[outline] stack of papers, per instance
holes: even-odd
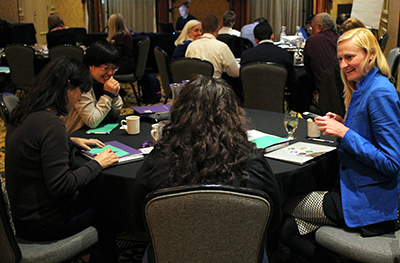
[[[311,160],[328,152],[332,151],[336,149],[336,147],[320,145],[320,144],[302,142],[298,142],[288,146],[280,149],[276,151],[265,154],[265,157],[271,158],[292,163],[303,165],[305,163]]]
[[[99,127],[93,129],[89,129],[87,132],[86,130],[86,134],[110,134],[112,130],[118,126],[120,124],[116,123],[112,123],[114,124],[102,124],[98,126]]]
[[[280,137],[262,132],[257,130],[249,130],[250,131],[247,131],[249,140],[255,143],[258,148],[262,149],[266,152],[270,152],[281,148],[288,145],[290,140],[287,138]]]
[[[158,105],[140,106],[132,107],[133,111],[134,109],[134,114],[140,116],[147,115],[155,113],[164,112],[168,112],[171,106],[171,104],[161,104],[163,105]]]

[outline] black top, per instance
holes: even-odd
[[[74,29],[70,28],[66,29],[62,29],[49,32],[46,36],[48,49],[55,46],[60,45],[70,44],[71,45],[76,45],[77,40],[76,39],[76,34]]]
[[[197,19],[196,17],[191,14],[189,14],[186,19],[183,19],[183,18],[181,15],[177,20],[175,29],[178,31],[181,31],[184,27],[187,22],[191,20]]]
[[[6,139],[6,158],[5,156],[7,188],[9,194],[13,218],[16,226],[43,226],[58,219],[64,214],[71,197],[78,188],[87,184],[99,174],[102,169],[98,162],[93,160],[86,163],[76,170],[70,170],[74,160],[74,146],[68,135],[63,121],[51,111],[44,110],[31,113],[19,126],[8,125]]]
[[[155,190],[166,188],[170,186],[168,181],[169,173],[163,164],[162,159],[164,154],[169,154],[167,150],[153,150],[145,160],[141,168],[137,173],[135,182],[132,190],[133,198],[133,205],[132,214],[135,218],[135,227],[137,227],[139,231],[144,231],[144,224],[141,216],[142,214],[141,209],[146,195]],[[261,190],[267,193],[271,198],[273,205],[273,213],[268,232],[272,231],[279,225],[281,218],[281,201],[278,183],[265,157],[260,153],[252,156],[249,160],[247,170],[249,173],[249,179],[246,187]],[[234,186],[240,186],[240,180],[236,179],[233,183]]]

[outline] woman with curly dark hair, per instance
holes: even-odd
[[[170,118],[163,128],[161,137],[137,174],[133,193],[134,197],[133,215],[138,221],[135,225],[140,227],[139,231],[143,231],[144,227],[141,217],[141,209],[145,196],[153,190],[183,185],[212,184],[220,184],[238,186],[258,189],[268,193],[272,200],[274,207],[270,232],[273,226],[278,226],[281,219],[280,200],[278,185],[269,165],[263,155],[247,137],[247,121],[244,110],[238,106],[237,99],[232,89],[224,80],[207,77],[200,77],[191,81],[182,88],[179,96],[172,106],[170,112]]]

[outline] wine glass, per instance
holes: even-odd
[[[285,113],[284,120],[284,125],[286,130],[288,134],[287,138],[291,140],[295,139],[294,134],[294,133],[298,126],[298,121],[297,112],[291,111],[289,111]]]

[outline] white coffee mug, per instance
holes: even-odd
[[[151,133],[152,138],[156,141],[160,139],[160,132],[159,127],[160,129],[160,124],[158,123],[154,123],[156,124],[152,124],[152,128]]]
[[[311,138],[317,138],[321,136],[321,132],[318,129],[318,125],[311,119],[307,119],[307,136]]]
[[[131,135],[138,134],[140,133],[140,117],[138,116],[129,116],[125,118],[127,119],[121,121],[121,125],[127,132],[127,133]]]

